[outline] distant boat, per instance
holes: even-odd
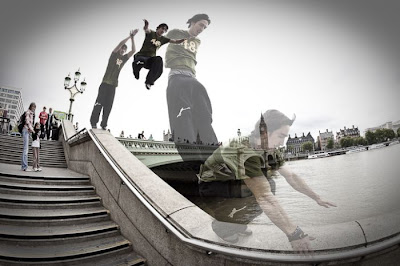
[[[348,154],[349,153],[355,153],[365,151],[367,151],[367,148],[365,147],[358,147],[356,148],[349,149],[346,153]]]
[[[369,145],[369,150],[382,148],[388,146],[388,144],[381,143],[379,144],[374,144],[370,146]]]
[[[324,152],[320,153],[310,154],[308,156],[308,159],[312,159],[321,158],[329,157],[330,155],[328,153]]]

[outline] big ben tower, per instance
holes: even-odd
[[[267,126],[264,120],[262,113],[261,114],[261,119],[259,127],[260,132],[261,148],[261,149],[266,150],[268,149],[268,141]]]

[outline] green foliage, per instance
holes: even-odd
[[[354,146],[354,139],[349,137],[343,137],[345,138],[341,138],[340,141],[340,146],[343,148]]]
[[[365,135],[365,138],[368,144],[368,145],[375,144],[377,143],[377,139],[375,133],[370,131],[367,131]]]
[[[378,129],[374,132],[368,131],[366,134],[365,138],[369,145],[379,143],[388,141],[396,137],[396,133],[391,129],[381,128],[383,129]]]
[[[378,129],[374,132],[376,139],[377,143],[385,142],[391,139],[395,138],[395,132],[393,130],[384,128],[382,129]]]
[[[391,140],[395,138],[396,137],[396,133],[391,129],[384,129],[386,140],[385,141]]]
[[[301,145],[303,146],[301,146],[303,151],[309,151],[307,152],[313,151],[313,143],[309,141],[306,142]]]
[[[398,128],[397,131],[397,136],[399,139],[400,135],[400,128]]]
[[[334,142],[332,138],[330,138],[327,143],[326,149],[327,148],[328,149],[332,149],[334,146]]]
[[[367,145],[367,143],[366,139],[365,139],[362,137],[358,137],[353,139],[354,142],[354,146],[356,146],[363,145],[361,146]]]

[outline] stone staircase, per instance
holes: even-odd
[[[41,146],[39,154],[40,162],[41,167],[55,167],[66,168],[67,166],[66,162],[62,143],[58,141],[41,140]],[[21,159],[23,148],[23,139],[22,137],[6,135],[7,134],[0,134],[0,162],[10,164],[21,164]],[[28,165],[32,167],[32,161],[33,157],[32,153],[31,142],[32,141],[30,138],[28,160]]]
[[[11,160],[5,160],[4,151],[9,155],[16,152],[20,156],[19,149],[10,150],[3,147],[19,146],[19,141],[0,134],[1,159],[0,168],[0,265],[145,265],[146,261],[135,252],[130,242],[121,235],[119,228],[110,218],[109,211],[102,206],[101,198],[96,195],[95,189],[90,183],[90,178],[60,167],[67,162],[61,162],[60,157],[56,156],[55,163],[49,158],[42,172],[22,172],[19,165],[13,165]],[[43,149],[58,147],[57,141],[47,144]],[[20,159],[16,159],[18,164]]]

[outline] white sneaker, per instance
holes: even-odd
[[[33,168],[33,171],[36,172],[38,171],[38,168]]]
[[[41,172],[43,170],[40,168],[41,167],[37,168],[37,171]]]

